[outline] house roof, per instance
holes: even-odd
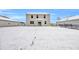
[[[27,14],[48,14],[50,13],[40,12],[27,12]]]
[[[11,20],[7,17],[5,16],[1,16],[0,14],[0,20]]]
[[[9,18],[10,17],[0,15],[0,20],[4,20],[11,21],[17,21]]]
[[[62,21],[73,20],[78,20],[79,19],[79,15],[74,16],[66,17],[58,21]]]

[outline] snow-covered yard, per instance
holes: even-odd
[[[57,49],[55,50],[64,49],[79,49],[79,30],[69,29],[57,27],[29,27],[25,26],[27,27],[1,27],[0,30],[0,49],[3,50],[10,50],[8,49],[13,50],[29,50],[34,49],[34,50],[38,49],[39,51],[39,49],[46,50],[52,49],[50,50]]]

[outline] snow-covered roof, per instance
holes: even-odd
[[[8,17],[4,16],[1,16],[0,14],[0,20],[4,20],[11,21],[15,21],[17,20],[13,20]]]
[[[9,20],[9,18],[8,17],[0,16],[0,20]]]
[[[58,21],[62,21],[71,20],[75,20],[79,19],[79,15],[74,16],[66,17]]]

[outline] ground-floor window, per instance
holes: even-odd
[[[45,20],[45,25],[47,23]]]
[[[34,21],[30,21],[30,24],[34,24]]]
[[[8,24],[10,24],[9,22]]]

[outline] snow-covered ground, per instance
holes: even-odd
[[[0,30],[0,49],[3,50],[32,50],[30,49],[38,50],[36,49],[40,50],[39,49],[43,50],[47,50],[52,49],[50,50],[57,49],[55,50],[63,49],[67,50],[65,49],[79,49],[79,30],[69,29],[57,27],[29,27],[25,26],[27,27],[1,27]]]

